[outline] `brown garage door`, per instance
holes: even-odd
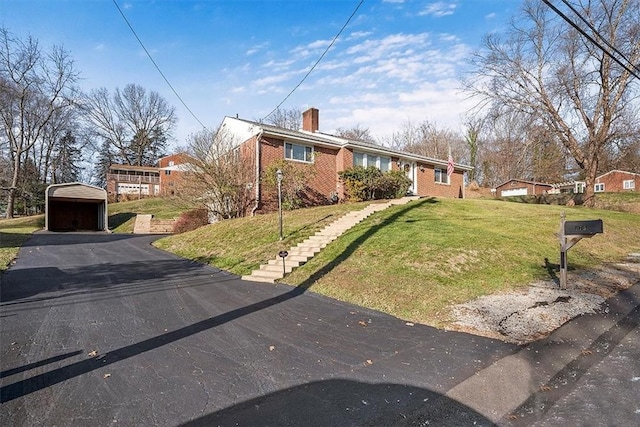
[[[96,231],[100,230],[99,224],[100,210],[100,202],[85,200],[76,200],[72,201],[66,200],[57,200],[53,199],[49,201],[49,230],[54,231]]]

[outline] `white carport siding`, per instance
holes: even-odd
[[[503,190],[501,192],[501,197],[523,196],[526,196],[528,193],[526,186],[522,188],[519,188]]]
[[[52,231],[108,231],[107,202],[107,193],[104,189],[80,183],[68,183],[66,184],[57,184],[49,186],[46,191],[45,229]]]

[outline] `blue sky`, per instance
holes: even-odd
[[[470,0],[448,1],[412,0],[365,0],[347,27],[317,67],[281,108],[317,107],[320,111],[320,130],[325,132],[356,126],[369,129],[376,138],[385,138],[408,121],[416,123],[426,119],[443,127],[458,129],[461,114],[473,104],[460,91],[458,78],[468,65],[468,58],[486,33],[503,30],[521,2],[514,0]],[[207,0],[117,0],[118,4],[155,61],[186,104],[207,127],[215,128],[227,114],[257,121],[271,112],[300,81],[318,59],[358,5],[360,0],[299,1]],[[70,52],[82,77],[81,87],[88,90],[104,87],[110,90],[133,83],[158,92],[176,108],[179,120],[173,145],[184,145],[186,136],[202,129],[160,76],[121,16],[112,0],[0,0],[0,24],[19,37],[34,36],[44,48],[55,44],[62,45]]]

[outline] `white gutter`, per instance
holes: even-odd
[[[255,213],[259,207],[260,203],[260,141],[264,130],[260,130],[256,137],[255,160],[255,171],[256,175],[255,190],[255,204],[251,212],[251,216],[255,216]]]

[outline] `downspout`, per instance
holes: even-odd
[[[256,177],[255,186],[255,204],[251,212],[251,216],[255,216],[255,212],[259,209],[260,203],[260,142],[263,132],[262,130],[256,135],[255,160],[255,173]]]

